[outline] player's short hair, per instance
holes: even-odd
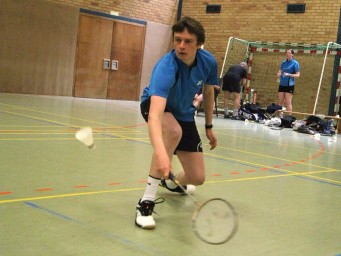
[[[248,68],[248,66],[246,62],[241,62],[240,65],[246,68],[247,70]]]
[[[178,33],[182,32],[186,29],[191,34],[192,34],[196,35],[197,39],[197,44],[199,45],[204,44],[205,40],[205,32],[204,28],[200,22],[190,17],[183,17],[176,23],[172,26],[172,30],[173,34],[174,37],[174,33]]]

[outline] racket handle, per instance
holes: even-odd
[[[180,183],[176,178],[172,172],[170,170],[169,175],[170,176],[168,176],[170,180],[176,184],[184,193],[192,199],[197,206],[199,206],[199,204],[197,200],[189,193],[187,191]]]
[[[175,181],[176,180],[174,175],[170,170],[169,175],[169,179],[173,181],[174,183]]]
[[[174,174],[170,171],[169,174],[169,179],[175,183],[178,187],[180,187],[181,190],[186,194],[188,194],[186,190],[180,183],[176,178]]]

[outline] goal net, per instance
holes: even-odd
[[[220,77],[222,77],[231,65],[246,61],[249,65],[247,85],[242,96],[244,100],[252,101],[250,92],[257,90],[257,102],[264,107],[272,103],[278,103],[278,84],[276,74],[280,68],[280,65],[286,57],[286,49],[293,49],[295,53],[294,58],[299,62],[301,71],[300,78],[296,79],[295,93],[293,99],[293,111],[302,113],[331,114],[339,113],[339,105],[338,101],[340,97],[340,75],[334,73],[339,71],[341,46],[334,43],[328,43],[328,45],[317,44],[285,43],[263,42],[250,42],[243,40],[234,38],[230,38],[226,50],[224,61],[221,72]]]

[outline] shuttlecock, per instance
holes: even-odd
[[[94,143],[93,138],[92,128],[88,127],[86,127],[77,131],[75,135],[76,139],[77,139],[81,142],[85,144],[89,149],[94,149],[95,147]]]

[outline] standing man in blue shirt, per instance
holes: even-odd
[[[168,179],[169,173],[172,169],[171,159],[175,153],[184,169],[176,175],[176,179],[190,192],[194,190],[196,185],[202,185],[205,180],[205,171],[202,144],[196,125],[194,117],[196,108],[192,105],[195,94],[203,87],[203,94],[205,101],[205,126],[206,134],[212,151],[217,145],[217,140],[212,128],[212,121],[214,98],[214,85],[218,85],[217,63],[212,54],[201,48],[205,40],[205,31],[201,23],[191,17],[184,17],[172,26],[174,49],[162,57],[155,66],[152,72],[149,86],[145,88],[141,100],[141,112],[148,125],[149,135],[153,150],[153,155],[145,192],[137,204],[135,224],[142,229],[152,229],[156,226],[152,215],[155,204],[159,201],[155,199],[158,186],[161,186],[173,192],[182,193],[181,189]]]
[[[285,60],[281,63],[279,72],[278,72],[276,76],[280,78],[280,82],[278,92],[279,105],[281,106],[285,106],[286,110],[288,111],[292,111],[292,98],[294,93],[295,85],[295,78],[298,78],[300,75],[300,67],[298,62],[294,59],[293,58],[294,52],[292,49],[288,49],[287,51],[286,49],[286,60]]]

